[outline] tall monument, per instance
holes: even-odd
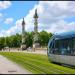
[[[25,22],[23,17],[22,26],[22,45],[21,46],[22,50],[25,50],[26,49],[25,40]]]
[[[38,40],[38,19],[37,8],[35,11],[34,18],[33,16],[34,20],[34,34],[33,47],[35,51],[35,47],[36,49],[39,45]]]

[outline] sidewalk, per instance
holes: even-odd
[[[0,74],[32,74],[30,72],[24,69],[20,66],[13,62],[9,60],[5,57],[0,55]]]
[[[12,50],[8,51],[10,50],[0,51],[2,52],[21,52],[30,53],[39,54],[43,54],[47,55],[47,50],[35,50],[35,51],[31,49],[29,50],[23,50],[25,51],[19,50],[19,51],[16,49],[14,50]]]
[[[27,51],[23,51],[23,52],[28,53],[40,54],[48,55],[47,54],[47,50],[41,50],[29,51],[25,50]]]

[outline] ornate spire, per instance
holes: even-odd
[[[37,9],[35,9],[35,11],[34,18],[38,18]]]
[[[25,22],[23,17],[22,25],[25,25]]]

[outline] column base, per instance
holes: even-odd
[[[33,47],[38,48],[40,47],[39,43],[35,43],[34,42]]]
[[[36,49],[40,47],[40,44],[39,43],[34,43],[33,46],[34,53]]]
[[[22,46],[21,44],[21,49],[24,50],[26,50],[26,45],[24,43]]]

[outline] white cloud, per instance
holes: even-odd
[[[36,5],[35,5],[33,9],[30,10],[28,14],[24,17],[25,19],[26,24],[25,27],[26,31],[33,31],[34,29],[34,20],[33,16],[35,12],[36,7],[37,9],[37,11],[39,16],[38,21],[39,21],[38,25],[39,29],[38,28],[39,31],[44,30],[54,33],[67,31],[74,30],[75,30],[75,22],[69,23],[68,24],[65,20],[64,22],[64,18],[71,17],[71,16],[75,16],[75,1],[41,1]],[[14,33],[13,34],[17,32],[21,32],[21,25],[22,19],[21,19],[17,21],[16,20],[15,26],[11,27],[10,29],[5,32],[10,35],[10,34]]]
[[[33,29],[34,25],[33,27],[34,23],[33,20],[34,22],[33,18],[34,12],[37,7],[38,11],[37,10],[39,17],[39,21],[38,28],[39,26],[39,31],[44,30],[55,33],[56,32],[60,32],[64,31],[73,30],[74,28],[74,24],[72,25],[67,24],[64,20],[64,18],[71,16],[75,16],[75,7],[74,9],[75,5],[75,2],[73,1],[74,2],[70,1],[40,1],[38,5],[35,5],[33,9],[31,9],[27,16],[26,15],[25,19],[27,23],[28,30],[31,30],[32,29],[33,31],[34,27]]]
[[[73,1],[45,1],[47,2],[43,1],[40,1],[38,7],[37,6],[38,10],[39,17],[39,21],[41,24],[41,26],[44,25],[42,26],[46,28],[44,28],[46,31],[53,32],[53,33],[67,31],[74,30],[75,24],[73,23],[74,24],[68,23],[67,24],[64,20],[64,18],[66,18],[70,16],[75,16],[75,7],[74,9],[75,5],[75,2]],[[40,9],[42,12],[42,14],[39,10],[40,7]],[[42,27],[41,28],[42,30]]]
[[[13,23],[13,18],[7,18],[4,23],[9,24]]]
[[[9,1],[0,1],[0,9],[5,9],[11,6],[11,2]]]

